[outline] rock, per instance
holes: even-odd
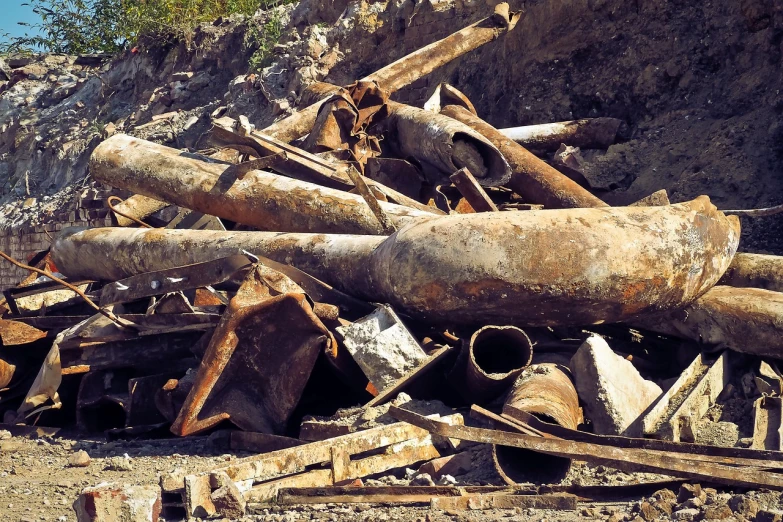
[[[684,509],[676,511],[672,514],[672,520],[692,521],[699,515],[700,511],[694,508]]]
[[[290,104],[288,100],[283,98],[284,99],[279,99],[272,101],[271,106],[272,116],[277,116],[281,114],[286,113],[290,108]]]
[[[699,484],[690,484],[686,483],[681,486],[676,499],[678,503],[682,503],[692,498],[699,498],[702,502],[706,500],[706,494],[703,490]]]
[[[639,507],[639,515],[643,520],[647,522],[651,522],[660,517],[660,513],[653,505],[648,502],[642,502]]]
[[[744,495],[735,495],[729,500],[728,505],[733,512],[741,515],[748,519],[753,519],[759,510],[758,502]]]
[[[0,79],[10,80],[12,76],[12,70],[10,66],[6,63],[7,62],[0,57]]]
[[[186,86],[187,90],[192,92],[196,92],[202,89],[211,83],[212,79],[211,75],[205,72],[201,72],[192,78],[187,82]]]
[[[756,518],[756,522],[783,522],[783,511],[777,510],[761,510],[757,512]]]
[[[641,436],[641,415],[662,393],[661,388],[656,384],[643,378],[631,363],[613,352],[605,340],[597,336],[592,336],[581,345],[571,360],[570,365],[580,399],[598,434],[610,435]]]
[[[113,471],[132,471],[133,469],[131,458],[127,456],[122,457],[113,457],[109,459],[106,465],[105,469]]]
[[[0,430],[0,440],[8,440],[12,438],[12,435],[10,431],[6,430]]]
[[[715,504],[706,507],[703,511],[703,520],[722,520],[727,519],[732,517],[732,510],[728,506],[724,504],[720,505]]]
[[[70,456],[68,462],[68,467],[85,467],[89,466],[91,461],[90,457],[87,452],[83,450],[79,450]]]
[[[161,489],[157,486],[135,486],[115,484],[104,484],[84,489],[74,503],[73,508],[76,512],[77,522],[158,522],[161,511]]]
[[[243,496],[234,482],[230,480],[224,480],[222,486],[220,487],[211,494],[211,498],[216,510],[217,515],[231,519],[240,518],[244,516],[245,512],[246,504]]]
[[[434,486],[435,484],[432,478],[429,474],[425,473],[421,473],[416,475],[410,483],[411,486]]]
[[[198,116],[191,116],[185,123],[183,126],[183,131],[187,131],[200,120]]]
[[[177,72],[172,74],[172,81],[177,81],[186,82],[192,78],[194,74],[193,72],[185,71],[181,72]]]
[[[463,452],[458,454],[434,459],[423,464],[419,469],[419,473],[426,473],[436,480],[440,479],[444,475],[458,476],[466,473],[471,470],[472,462],[472,455],[468,452]]]
[[[682,503],[678,507],[678,509],[685,509],[696,508],[696,509],[700,508],[704,505],[704,501],[698,497],[694,497],[689,499]]]
[[[659,511],[667,516],[671,516],[672,513],[676,504],[675,500],[670,500],[658,500],[653,503],[653,506]]]
[[[668,489],[662,489],[653,493],[652,497],[657,500],[677,501],[677,496],[672,490]]]

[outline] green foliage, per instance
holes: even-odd
[[[268,14],[268,19],[260,28],[255,23],[251,22],[245,36],[245,44],[246,48],[255,48],[255,50],[249,59],[249,71],[254,72],[259,72],[265,67],[270,64],[272,60],[274,47],[278,42],[281,36],[283,27],[281,17],[279,12],[275,10],[271,10]]]
[[[36,35],[11,38],[6,34],[0,44],[0,52],[20,52],[37,50],[73,54],[96,52],[117,52],[130,43],[135,42],[140,35],[147,35],[162,41],[182,39],[189,40],[197,24],[233,14],[252,15],[260,7],[266,9],[276,4],[276,0],[30,0],[33,9],[41,18],[41,22],[29,27],[38,29],[40,36]]]

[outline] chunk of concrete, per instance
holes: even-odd
[[[135,486],[103,483],[97,486],[84,489],[73,505],[78,522],[158,522],[161,511],[161,489],[157,486]]]
[[[631,363],[613,352],[604,339],[593,335],[583,343],[570,361],[570,368],[574,378],[578,394],[588,417],[592,421],[596,433],[610,435],[640,436],[641,432],[641,415],[662,393],[661,388],[655,383],[645,380]]]
[[[242,518],[245,514],[246,503],[242,494],[234,482],[230,480],[226,480],[220,488],[212,492],[211,497],[217,515],[230,519]]]
[[[427,355],[393,310],[388,305],[380,305],[374,312],[348,326],[341,326],[336,329],[345,346],[372,384],[379,392],[392,385],[426,359]]]

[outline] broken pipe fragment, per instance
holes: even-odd
[[[573,147],[592,149],[604,149],[615,143],[618,132],[623,122],[619,119],[606,117],[600,117],[568,121],[501,129],[499,132],[528,149],[549,152],[557,150],[563,144]]]
[[[446,323],[464,322],[468,324],[573,325],[626,321],[654,312],[679,308],[692,302],[715,284],[731,261],[739,240],[739,219],[734,216],[724,216],[703,196],[689,202],[660,207],[623,207],[448,215],[405,226],[389,237],[371,236],[185,230],[100,228],[89,230],[69,229],[55,239],[51,254],[60,271],[71,278],[115,280],[144,272],[206,261],[247,251],[296,267],[349,294],[367,300],[387,303],[412,317]]]

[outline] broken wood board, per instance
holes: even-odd
[[[562,457],[582,460],[589,463],[606,465],[625,472],[645,472],[658,473],[735,486],[741,486],[753,488],[766,487],[773,489],[783,489],[783,476],[753,467],[730,466],[708,462],[684,460],[682,454],[653,450],[620,448],[589,443],[556,439],[549,439],[533,436],[465,426],[453,426],[392,406],[388,412],[396,418],[423,428],[434,434],[477,442],[510,446]]]
[[[682,440],[692,443],[695,439],[695,425],[715,402],[718,396],[731,379],[730,351],[726,350],[712,363],[708,362],[703,354],[699,354],[666,393],[662,395],[642,421],[643,435],[678,442]]]

